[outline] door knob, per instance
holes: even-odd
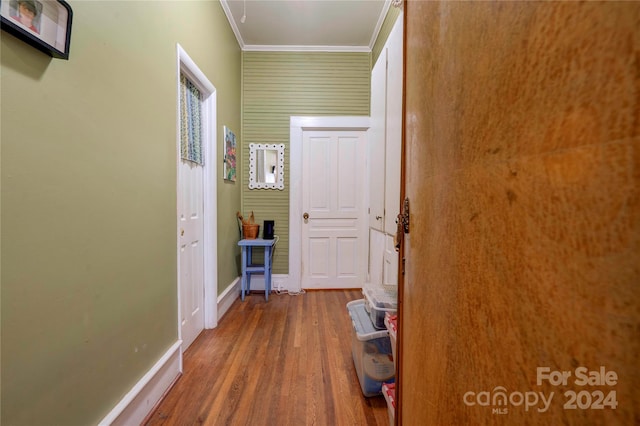
[[[306,211],[303,215],[303,219],[306,220],[310,219],[309,218],[309,215]]]
[[[184,229],[181,229],[181,236],[184,236]]]

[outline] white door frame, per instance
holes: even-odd
[[[342,130],[365,131],[369,129],[370,121],[369,116],[323,116],[317,117],[291,116],[290,121],[289,180],[290,184],[289,229],[289,282],[287,287],[291,290],[297,291],[301,290],[301,282],[302,212],[302,144],[304,131],[319,130]],[[365,188],[365,195],[369,190]],[[363,155],[368,155],[365,151]],[[364,175],[368,177],[368,172]]]
[[[202,114],[203,118],[203,147],[204,169],[203,197],[204,209],[203,217],[204,223],[204,328],[213,328],[217,327],[217,190],[216,186],[217,166],[217,133],[216,122],[217,94],[216,89],[200,69],[179,44],[177,44],[176,93],[180,94],[180,72],[184,73],[198,88],[203,94]],[[176,225],[178,312],[178,336],[181,341],[181,320],[180,270],[179,201],[181,197],[181,186],[179,180],[179,168],[181,159],[180,150],[180,107],[177,101],[176,126],[177,130],[176,157],[177,185],[177,204]]]

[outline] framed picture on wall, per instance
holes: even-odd
[[[223,168],[224,178],[226,180],[236,182],[236,139],[235,135],[228,127],[224,126],[224,164]]]
[[[72,18],[73,13],[70,5],[63,0],[0,0],[0,19],[2,29],[6,31],[52,57],[64,59],[69,59],[69,53]]]

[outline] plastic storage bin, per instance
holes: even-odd
[[[395,400],[395,383],[385,383],[382,387],[382,393],[387,403],[388,410],[389,422],[390,426],[394,426],[395,410],[396,405]]]
[[[365,297],[365,309],[369,314],[375,328],[380,329],[386,329],[384,322],[385,313],[389,312],[394,315],[397,311],[397,295],[390,294],[386,292],[381,288],[371,287],[373,288],[364,288],[363,293]]]
[[[384,323],[389,333],[390,341],[392,349],[393,361],[394,359],[394,366],[396,362],[397,328],[397,314],[385,313]]]
[[[363,394],[368,397],[379,395],[382,391],[382,383],[387,382],[393,382],[395,372],[390,341],[388,334],[386,330],[381,331],[374,328],[369,316],[364,307],[364,299],[361,299],[347,303],[347,309],[351,318],[353,327],[352,340],[352,354],[355,367]]]

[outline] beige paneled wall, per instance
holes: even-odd
[[[401,403],[403,425],[488,424],[637,424],[640,418],[639,356],[640,350],[640,89],[640,3],[506,2],[409,2],[404,5],[407,20],[406,89],[407,192],[411,200],[411,230],[403,298]],[[617,392],[616,409],[565,409],[566,392],[588,391],[581,403],[597,396],[592,391]],[[601,366],[618,374],[616,385],[582,386],[575,380],[577,367],[600,371]],[[537,384],[537,367],[572,372],[565,385]],[[541,399],[527,411],[516,393],[535,392],[553,398],[546,411]],[[513,398],[504,405],[493,401],[499,386]],[[486,406],[477,396],[485,390],[491,398]]]
[[[369,115],[370,53],[346,53],[260,52],[243,52],[243,101],[242,158],[241,171],[243,191],[243,212],[245,216],[254,211],[257,223],[262,226],[264,220],[275,220],[276,233],[280,238],[274,257],[274,274],[288,274],[289,218],[289,146],[290,116]],[[250,143],[285,143],[285,190],[248,189],[248,148]]]

